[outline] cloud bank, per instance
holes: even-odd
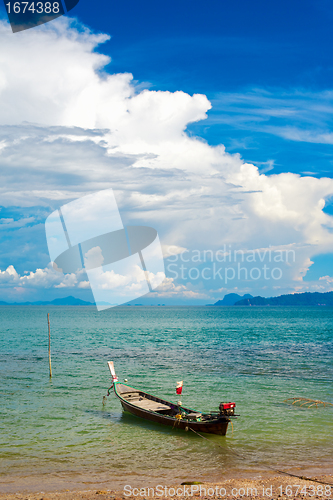
[[[0,203],[1,207],[42,207],[46,212],[50,212],[70,200],[101,189],[113,188],[124,223],[151,225],[157,230],[168,255],[181,255],[184,250],[221,250],[227,246],[245,251],[257,249],[294,249],[296,257],[294,263],[283,263],[283,277],[278,281],[243,279],[227,284],[222,278],[207,282],[203,278],[195,279],[170,276],[157,293],[186,297],[217,298],[229,290],[257,291],[267,295],[280,292],[331,287],[328,279],[309,284],[303,281],[313,255],[331,252],[333,241],[333,219],[323,211],[325,200],[333,195],[333,180],[328,178],[301,177],[290,173],[275,175],[260,174],[257,167],[243,162],[240,156],[227,154],[223,145],[213,146],[185,131],[189,124],[206,118],[211,105],[206,96],[144,89],[134,81],[131,74],[110,74],[110,59],[96,50],[109,37],[105,34],[95,34],[68,18],[62,18],[52,23],[13,35],[7,23],[0,23],[1,52],[0,57],[0,166],[1,170]],[[16,276],[8,261],[1,274],[2,282],[11,283],[20,280],[22,288],[36,282],[36,270],[31,270],[34,278]],[[18,232],[34,218],[22,217],[18,221],[4,216],[0,221],[0,229]],[[69,276],[52,284],[58,287],[77,286],[84,281]],[[39,283],[52,279],[45,268],[39,278]],[[47,261],[40,264],[47,269]]]

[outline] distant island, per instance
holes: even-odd
[[[214,304],[212,305],[217,306],[230,306],[234,305],[239,301],[243,300],[252,299],[253,297],[252,295],[248,294],[246,294],[242,296],[235,293],[232,293],[225,295],[223,299],[218,301]]]
[[[229,296],[237,296],[237,294],[229,294],[214,304],[216,306],[224,305],[247,306],[333,306],[333,291],[322,293],[316,292],[310,293],[310,292],[290,294],[283,295],[275,297],[266,298],[259,296],[254,297],[245,295],[239,300],[231,304],[224,303],[226,298],[226,302],[229,301]]]
[[[316,292],[310,293],[310,292],[290,294],[267,298],[259,296],[254,297],[249,294],[241,295],[234,293],[227,294],[220,300],[213,304],[205,304],[208,306],[291,306],[326,306],[333,307],[333,291],[322,293]],[[51,301],[19,302],[10,303],[4,301],[0,301],[0,306],[93,306],[96,304],[70,296],[63,298],[58,298]],[[128,306],[132,305],[141,306],[145,304],[122,304]],[[112,305],[105,302],[99,305]],[[157,304],[160,306],[166,304]]]
[[[49,305],[72,306],[87,306],[96,305],[93,303],[84,301],[80,299],[76,298],[72,296],[67,296],[69,297],[62,298],[58,298],[51,301],[38,301],[34,302],[14,303],[9,303],[2,301],[0,301],[0,305],[30,305],[28,306],[35,305],[40,305],[44,306]]]

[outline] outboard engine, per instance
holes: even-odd
[[[228,416],[233,416],[235,412],[236,403],[231,402],[225,403],[221,402],[219,406],[220,414],[222,414]]]

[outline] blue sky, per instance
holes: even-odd
[[[246,87],[301,87],[326,89],[332,74],[331,48],[332,42],[332,6],[327,0],[297,2],[279,1],[260,1],[248,2],[244,0],[232,2],[208,1],[204,3],[188,1],[163,3],[151,1],[140,3],[134,1],[113,3],[103,0],[94,5],[88,0],[81,0],[73,12],[85,23],[98,31],[110,33],[112,38],[107,47],[113,58],[114,71],[132,71],[140,81],[148,81],[159,88],[172,91],[182,89],[188,92],[204,92],[210,96],[214,93],[224,91],[237,91]]]
[[[125,2],[112,3],[102,0],[92,6],[89,0],[80,0],[73,13],[85,24],[97,31],[110,34],[111,38],[102,49],[113,59],[108,69],[112,72],[131,72],[136,80],[152,89],[173,91],[180,90],[190,93],[205,93],[214,106],[208,113],[208,120],[190,125],[188,130],[204,138],[211,144],[224,144],[228,152],[241,154],[244,159],[262,168],[272,167],[273,173],[294,172],[302,175],[331,176],[333,148],[332,141],[328,144],[317,139],[307,140],[291,139],[292,135],[280,137],[285,126],[315,134],[325,134],[332,129],[332,95],[325,96],[325,91],[330,91],[333,74],[332,48],[333,44],[333,11],[331,3],[326,0],[297,2],[281,1],[268,2],[264,0],[251,2],[244,0],[233,2],[209,1],[204,3],[187,0],[180,2]],[[319,104],[320,108],[314,113],[307,109],[309,103]],[[281,114],[269,114],[275,107]],[[229,103],[225,103],[226,93]]]
[[[76,17],[78,24],[55,21],[14,35],[3,25],[0,42],[4,52],[0,65],[4,86],[0,88],[3,110],[0,126],[4,147],[0,161],[3,183],[0,217],[0,271],[4,273],[12,265],[18,275],[2,274],[0,300],[35,300],[70,295],[91,298],[90,290],[52,281],[47,270],[38,282],[35,276],[37,269],[48,269],[49,260],[44,231],[44,221],[49,213],[70,200],[94,190],[112,187],[115,191],[120,209],[128,222],[138,221],[157,228],[164,247],[174,246],[178,256],[183,251],[204,250],[204,244],[215,251],[226,245],[244,251],[293,248],[296,252],[294,264],[284,262],[282,281],[264,279],[215,283],[170,275],[168,284],[154,300],[158,302],[208,303],[230,292],[261,294],[267,296],[298,291],[331,291],[333,270],[331,265],[333,198],[332,184],[333,136],[332,130],[333,14],[331,3],[325,0],[297,2],[236,1],[146,3],[81,0],[69,14]],[[135,118],[122,129],[113,118],[129,99],[134,103],[129,112]],[[197,205],[200,209],[201,229],[206,236],[200,239],[190,221],[197,218]],[[84,97],[92,85],[96,85],[97,100]],[[169,125],[164,127],[165,105],[170,110]],[[149,207],[158,199],[165,209],[147,208],[147,198]],[[220,187],[214,186],[208,176],[218,176]],[[103,85],[110,75],[116,75],[110,84]],[[242,164],[255,165],[258,173]],[[180,151],[177,159],[168,150]],[[177,226],[185,213],[184,226]],[[2,20],[6,20],[5,10],[1,7]],[[147,120],[143,133],[139,124]],[[38,50],[44,44],[50,52]],[[29,283],[23,277],[33,273]],[[128,72],[134,79],[126,81]],[[158,128],[161,137],[154,137]],[[79,103],[74,100],[82,94]]]
[[[325,0],[297,2],[279,1],[230,2],[210,1],[204,3],[187,0],[180,2],[119,2],[115,4],[102,0],[92,7],[88,0],[80,0],[74,12],[83,22],[97,30],[111,34],[112,38],[106,47],[113,59],[112,70],[117,72],[131,71],[139,81],[148,81],[157,88],[172,91],[181,89],[189,93],[202,92],[211,98],[218,92],[233,92],[250,88],[306,88],[310,90],[327,89],[332,77],[332,64],[331,51],[333,36],[331,27],[333,18],[331,3]]]

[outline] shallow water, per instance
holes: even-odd
[[[93,307],[1,306],[0,359],[1,388],[0,459],[2,475],[71,474],[107,475],[121,480],[129,475],[171,480],[176,477],[213,477],[222,472],[250,472],[263,466],[306,469],[313,467],[329,468],[333,460],[333,407],[305,409],[284,404],[286,398],[299,396],[333,402],[333,308],[148,307],[120,307],[97,313]],[[186,406],[201,410],[217,410],[220,401],[236,401],[239,415],[226,437],[210,436],[208,442],[193,434],[146,422],[123,413],[119,401],[112,394],[104,407],[101,401],[111,383],[107,360],[113,360],[120,381],[127,377],[129,384],[176,402],[175,385],[177,380],[184,380],[182,402]],[[49,381],[47,311],[51,319],[53,379]]]

